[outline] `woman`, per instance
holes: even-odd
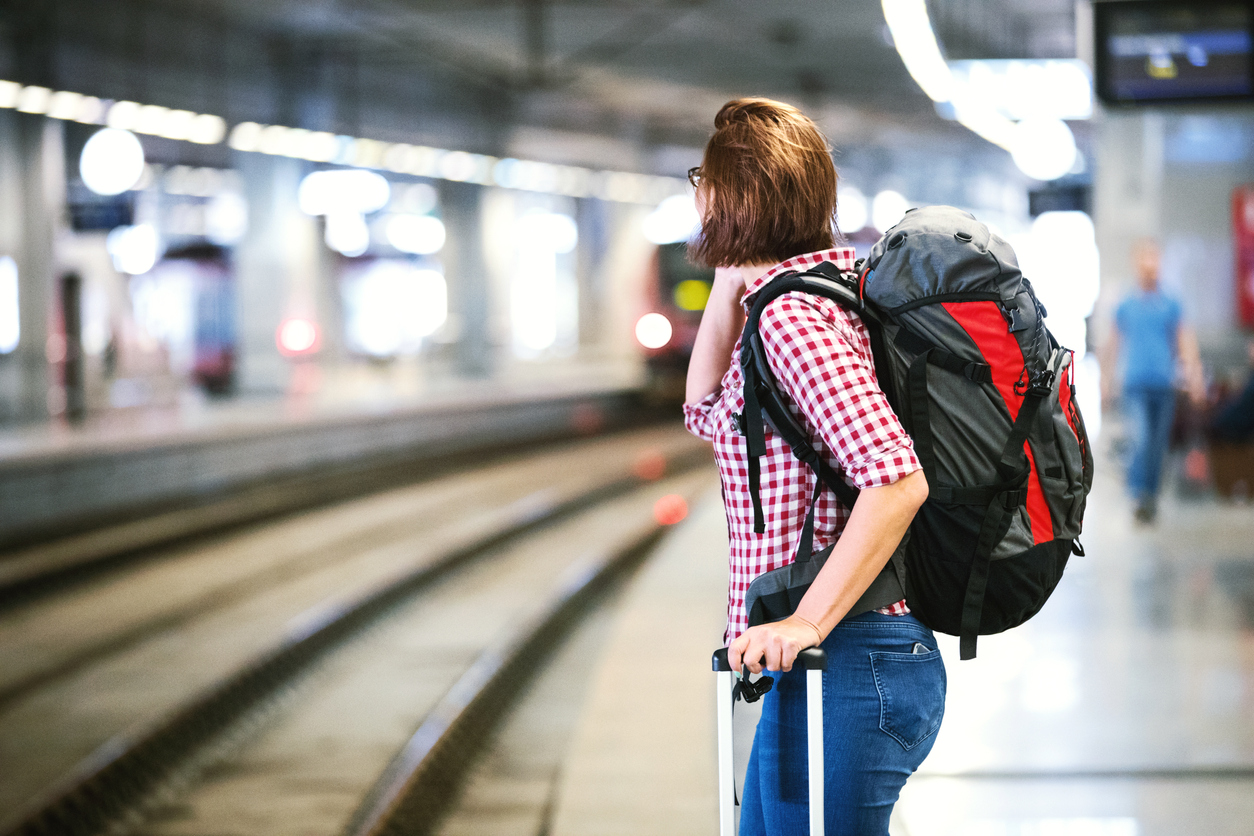
[[[827,142],[814,124],[794,107],[762,98],[729,101],[718,114],[701,166],[690,172],[702,220],[701,233],[690,249],[694,258],[716,268],[714,284],[694,346],[687,379],[685,418],[689,431],[714,444],[723,490],[731,549],[727,640],[732,667],[789,672],[799,650],[821,644],[830,659],[824,682],[826,820],[828,834],[886,834],[892,808],[905,781],[929,751],[944,710],[945,674],[932,632],[910,615],[905,601],[848,618],[847,613],[887,563],[929,490],[911,442],[877,385],[866,327],[856,315],[820,297],[791,293],[774,300],[761,315],[760,332],[773,372],[817,446],[862,491],[852,511],[825,491],[815,511],[814,549],[836,546],[794,614],[783,621],[748,628],[743,595],[754,577],[792,561],[816,477],[767,426],[767,452],[761,462],[761,497],[766,533],[755,535],[745,446],[735,417],[744,407],[738,336],[753,296],[777,275],[829,261],[846,270],[853,267],[854,249],[835,247],[833,236],[837,179]],[[741,836],[808,832],[804,674],[783,673],[765,698],[743,791]]]

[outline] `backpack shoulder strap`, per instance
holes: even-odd
[[[744,380],[745,409],[738,421],[748,444],[749,485],[754,511],[755,532],[762,533],[765,529],[760,497],[760,456],[765,454],[764,420],[770,423],[775,432],[787,443],[796,458],[811,467],[817,476],[816,489],[797,550],[796,561],[807,561],[812,550],[814,506],[825,484],[848,507],[852,508],[859,492],[824,460],[809,442],[809,434],[791,413],[787,396],[779,389],[759,334],[760,318],[766,307],[776,298],[790,292],[802,292],[827,298],[861,315],[864,309],[858,294],[856,279],[826,261],[814,269],[801,273],[785,273],[769,282],[755,297],[742,334],[740,358]]]

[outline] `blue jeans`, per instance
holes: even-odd
[[[890,813],[907,778],[914,772],[931,749],[943,715],[946,686],[944,666],[932,632],[912,616],[891,616],[870,612],[841,622],[821,645],[828,655],[828,667],[823,676],[824,700],[825,815],[827,836],[887,836]],[[788,673],[771,673],[776,685],[765,697],[747,770],[741,811],[740,836],[808,834],[808,777],[806,731],[805,671],[797,669]],[[921,643],[928,652],[912,653],[916,643]]]
[[[1129,420],[1133,446],[1133,454],[1127,473],[1128,490],[1135,500],[1142,501],[1154,498],[1158,495],[1164,456],[1168,447],[1175,406],[1175,393],[1173,389],[1130,387],[1123,394]]]

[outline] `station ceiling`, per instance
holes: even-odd
[[[238,26],[288,40],[302,49],[351,52],[364,62],[420,70],[434,64],[476,83],[504,90],[519,103],[519,115],[542,123],[585,112],[585,121],[644,121],[652,133],[676,139],[705,133],[715,108],[730,97],[754,94],[778,97],[830,115],[827,120],[920,127],[922,122],[942,132],[931,105],[908,76],[888,37],[879,0],[448,0],[199,0],[158,0],[168,6],[210,11]],[[937,33],[950,58],[1075,56],[1074,0],[933,0],[928,4]]]
[[[904,68],[888,33],[879,0],[337,0],[5,0],[0,7],[0,71],[19,82],[224,115],[230,122],[253,121],[473,150],[676,173],[692,163],[684,155],[704,144],[719,105],[735,96],[764,95],[796,103],[817,119],[838,147],[899,147],[932,154],[936,142],[946,143],[953,154],[982,153],[992,147],[956,124],[940,118]],[[932,24],[949,58],[1070,57],[1076,54],[1074,0],[927,0]],[[671,162],[619,159],[626,149],[671,149]],[[545,155],[554,133],[583,138]],[[596,160],[570,156],[608,139]]]

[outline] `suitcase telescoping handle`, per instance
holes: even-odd
[[[806,669],[807,687],[807,733],[808,741],[810,836],[820,836],[824,833],[823,782],[822,673],[827,663],[826,653],[820,648],[815,647],[801,651],[793,665]],[[732,725],[734,674],[728,662],[727,648],[723,647],[713,654],[712,665],[717,681],[720,836],[735,836],[735,806]]]

